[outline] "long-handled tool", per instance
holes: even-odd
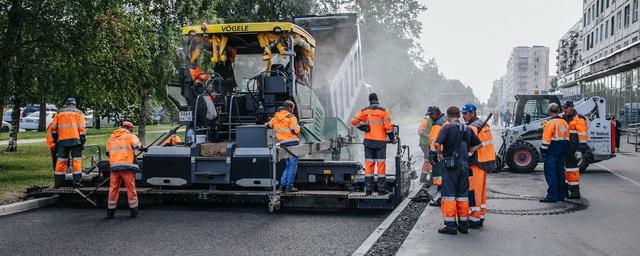
[[[110,177],[109,177],[105,179],[99,184],[91,191],[87,194],[82,193],[78,188],[74,188],[74,191],[78,194],[83,198],[93,205],[97,207],[97,203],[89,198],[89,196],[96,192],[97,190],[105,184],[110,181]],[[148,145],[154,145],[159,141],[163,141],[167,139],[170,134],[174,133],[183,125],[179,125],[168,132],[159,137],[151,143]],[[135,155],[134,159],[141,155],[144,151],[140,151]],[[98,165],[96,164],[90,168],[88,170],[92,170]]]

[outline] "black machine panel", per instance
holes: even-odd
[[[149,148],[148,152],[144,154],[143,162],[144,164],[144,170],[142,174],[142,178],[145,183],[158,186],[183,186],[191,184],[191,156],[190,158],[191,149],[187,147],[158,147],[154,146]]]

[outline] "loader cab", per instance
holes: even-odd
[[[561,105],[558,95],[516,95],[515,97],[517,102],[514,107],[514,126],[517,126],[526,124],[548,117],[547,111],[549,104],[554,103]]]

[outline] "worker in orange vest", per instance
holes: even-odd
[[[73,175],[73,186],[78,188],[81,184],[82,172],[82,152],[86,138],[85,118],[82,112],[76,108],[76,102],[75,98],[69,98],[65,100],[66,106],[60,110],[53,118],[48,131],[56,145],[56,164],[54,176],[54,188],[60,187],[64,181],[68,166],[70,156]]]
[[[432,185],[431,176],[432,166],[429,160],[430,146],[430,142],[429,135],[431,131],[432,125],[433,127],[433,122],[427,113],[428,113],[428,109],[426,110],[425,117],[421,121],[419,125],[417,133],[419,137],[419,146],[423,153],[424,159],[422,167],[422,172],[420,177],[420,181],[428,184],[426,185]]]
[[[57,134],[56,132],[54,135],[52,128],[51,123],[47,128],[47,132],[46,141],[47,147],[50,151],[50,153],[52,160],[52,165],[55,176],[55,171],[57,159],[56,154]]]
[[[442,177],[441,175],[444,170],[443,163],[438,160],[436,151],[435,142],[443,126],[447,125],[449,123],[446,117],[437,106],[430,106],[428,109],[427,114],[433,123],[429,136],[430,141],[430,145],[429,160],[432,166],[432,184],[438,186],[436,190],[440,191],[440,185],[442,185]],[[440,197],[430,202],[431,206],[441,206],[441,197]]]
[[[110,168],[110,184],[108,197],[107,218],[109,219],[114,217],[119,195],[121,185],[123,182],[126,189],[128,202],[130,209],[130,217],[135,218],[138,214],[138,200],[135,182],[135,173],[139,168],[135,161],[135,150],[146,150],[140,142],[137,136],[132,133],[134,127],[132,122],[124,121],[119,129],[115,130],[111,135],[107,142],[106,149],[106,153],[109,158]]]
[[[564,201],[567,191],[567,186],[565,182],[564,172],[564,159],[568,150],[569,130],[569,126],[566,121],[559,116],[560,108],[557,103],[551,103],[548,108],[550,119],[544,125],[542,140],[540,150],[544,157],[544,172],[548,187],[546,198],[540,200],[540,202],[547,203],[554,203],[558,201]]]
[[[165,147],[174,146],[175,146],[182,142],[182,139],[176,133],[176,131],[172,131],[174,130],[170,131],[170,135],[169,136],[161,145]]]
[[[563,119],[569,124],[569,144],[568,151],[565,158],[565,179],[568,185],[568,190],[569,194],[566,198],[571,199],[579,199],[581,198],[579,186],[579,181],[580,175],[577,156],[576,158],[576,152],[579,151],[584,155],[588,148],[587,144],[588,136],[588,124],[586,118],[575,111],[573,101],[568,100],[563,103]]]
[[[379,195],[385,195],[389,193],[386,187],[386,152],[387,138],[391,136],[393,126],[389,112],[383,107],[379,103],[378,97],[376,93],[369,94],[369,101],[370,105],[362,109],[351,121],[352,125],[365,132],[364,144],[365,154],[365,195],[371,195],[373,191],[374,170],[377,165],[378,182],[377,183]]]
[[[486,214],[486,193],[487,173],[496,170],[496,155],[493,143],[493,137],[488,124],[486,124],[477,117],[477,107],[472,103],[468,103],[463,106],[461,110],[462,115],[469,128],[474,132],[481,142],[481,146],[470,158],[470,165],[471,175],[470,180],[469,199],[470,205],[469,228],[476,229],[482,227]]]
[[[277,111],[269,121],[266,126],[275,130],[276,137],[281,147],[289,147],[298,145],[299,143],[298,135],[300,134],[301,128],[298,123],[298,121],[294,114],[295,105],[292,101],[286,100],[282,106],[278,107]],[[280,181],[280,188],[282,192],[295,192],[299,190],[294,187],[294,183],[297,170],[298,156],[294,155],[290,155],[287,159],[285,169]]]

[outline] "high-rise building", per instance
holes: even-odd
[[[518,46],[513,49],[507,65],[507,71],[505,75],[502,79],[502,100],[499,105],[504,110],[511,110],[515,102],[515,95],[522,94],[532,94],[535,92],[544,93],[549,90],[549,48],[542,46]]]
[[[575,68],[566,68],[562,65],[558,65],[558,89],[565,99],[577,99],[594,96],[604,97],[607,101],[607,113],[620,115],[623,126],[640,121],[640,71],[640,0],[584,0],[582,20],[578,43],[580,60]],[[563,53],[561,47],[559,54]],[[564,56],[558,56],[559,60]]]

